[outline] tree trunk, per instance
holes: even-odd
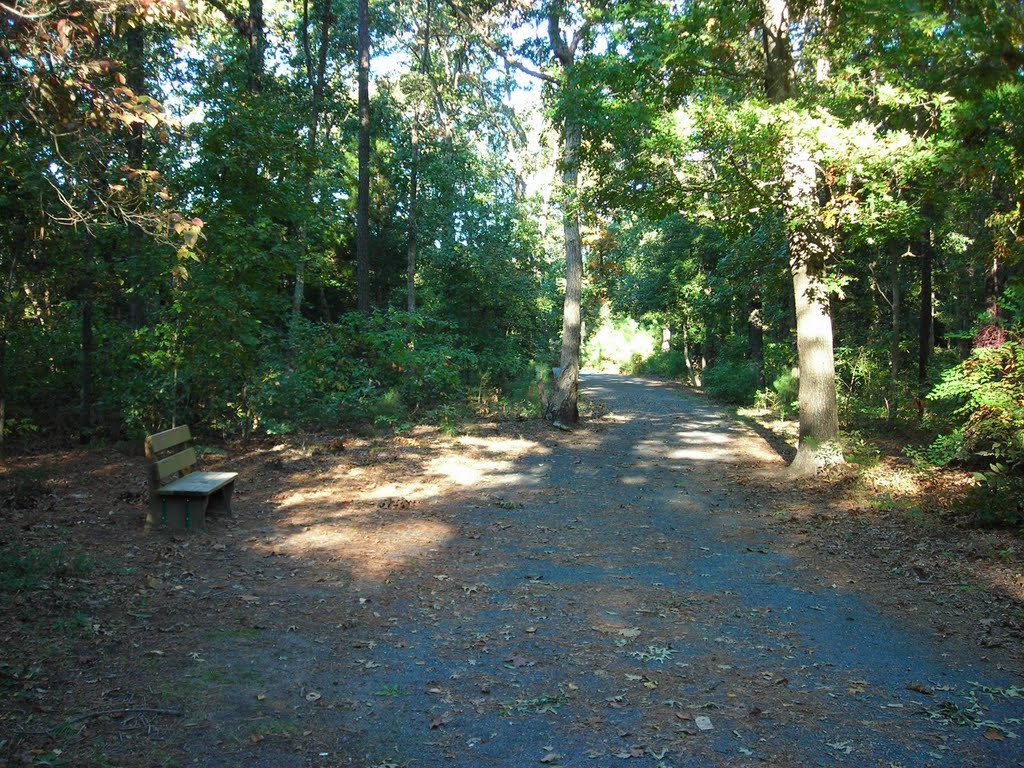
[[[920,303],[919,326],[918,373],[919,400],[923,403],[928,387],[930,358],[934,344],[933,318],[932,253],[931,232],[929,231],[922,244],[922,249],[920,273]],[[920,410],[923,416],[923,406]]]
[[[810,151],[796,136],[785,141],[783,165],[784,205],[797,327],[797,350],[799,369],[799,439],[797,453],[790,469],[794,475],[810,474],[829,464],[844,462],[842,452],[838,445],[839,429],[836,397],[832,323],[827,289],[824,281],[831,242],[822,227],[817,194],[817,170]],[[772,103],[784,103],[794,96],[794,63],[789,32],[791,11],[788,0],[764,0],[763,31],[766,94]]]
[[[700,386],[700,381],[695,375],[690,354],[690,346],[688,328],[688,318],[684,315],[681,325],[682,335],[682,349],[687,379],[687,383],[692,386]]]
[[[412,123],[410,133],[411,150],[410,161],[410,177],[407,246],[407,310],[410,314],[416,312],[416,301],[415,284],[418,234],[416,213],[418,194],[418,169],[419,135],[418,129],[419,111],[417,107]]]
[[[799,438],[797,454],[791,466],[793,474],[811,474],[826,465],[843,462],[842,452],[837,443],[839,432],[835,377],[832,323],[829,298],[824,279],[828,253],[827,239],[812,223],[817,213],[815,165],[809,151],[792,140],[785,160],[783,174],[787,192],[787,219],[790,223],[789,254],[797,319],[797,339],[799,372]]]
[[[10,262],[0,304],[0,455],[4,453],[5,437],[7,432],[6,417],[6,411],[8,388],[7,349],[10,330],[16,315],[14,311],[14,284],[19,253],[23,247],[21,238],[17,238],[9,253]]]
[[[93,318],[93,306],[95,287],[94,265],[95,253],[95,239],[91,232],[86,232],[84,246],[85,263],[83,273],[81,330],[80,395],[79,442],[83,445],[88,444],[92,439],[93,407],[93,361],[94,357]]]
[[[262,89],[262,84],[265,62],[265,52],[266,44],[263,5],[263,0],[249,0],[249,17],[247,21],[246,28],[249,58],[247,70],[247,90],[251,93],[259,93]]]
[[[900,279],[899,261],[900,257],[899,249],[894,243],[890,249],[891,254],[890,269],[891,299],[891,328],[892,338],[890,348],[890,379],[889,396],[887,406],[887,425],[890,429],[894,426],[898,411],[898,398],[899,394],[898,383],[900,379],[901,361],[901,349],[900,345],[902,332],[901,323],[902,301]]]
[[[749,359],[756,369],[757,375],[757,387],[762,390],[766,385],[764,365],[764,327],[762,301],[759,295],[755,295],[751,298],[748,319],[748,345]]]
[[[563,311],[562,343],[560,361],[561,370],[546,416],[551,421],[564,424],[575,424],[578,420],[578,390],[582,331],[581,318],[583,267],[578,195],[579,152],[582,134],[581,125],[571,116],[563,117],[562,134],[562,212],[566,273],[566,281]],[[561,2],[555,2],[549,8],[548,22],[549,44],[564,73],[568,73],[574,65],[576,49],[586,29],[586,25],[577,30],[570,43],[563,37],[560,25],[560,15],[564,9]],[[566,87],[567,78],[561,82]]]
[[[308,0],[303,3],[302,42],[307,81],[311,94],[311,103],[307,139],[307,164],[304,182],[306,203],[313,206],[313,191],[319,134],[320,114],[324,91],[328,49],[331,29],[334,19],[330,2],[323,2],[320,23],[320,36],[318,56],[314,67],[309,37],[309,23]],[[298,227],[299,248],[292,302],[292,323],[299,319],[304,298],[306,269],[308,262],[308,234],[307,225],[304,220]]]
[[[581,128],[574,120],[566,119],[563,128],[562,184],[563,198],[563,210],[562,217],[565,253],[566,281],[563,311],[562,345],[560,359],[561,370],[547,415],[550,420],[573,425],[578,421],[578,385],[580,365],[581,333],[581,308],[583,267],[577,196],[578,171],[579,165],[578,152],[581,140]]]
[[[369,261],[369,173],[370,151],[370,111],[369,88],[370,47],[368,8],[368,0],[358,0],[358,106],[359,124],[358,147],[358,176],[356,226],[356,258],[357,308],[362,315],[369,315],[371,311]]]

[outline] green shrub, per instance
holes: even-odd
[[[798,413],[799,405],[799,369],[792,369],[775,378],[772,384],[776,397],[776,403],[775,408],[781,418],[786,419]]]
[[[635,371],[637,374],[657,376],[676,379],[685,378],[688,374],[684,354],[676,350],[663,351],[659,350],[640,362]]]
[[[959,506],[972,514],[978,524],[989,526],[1001,526],[1024,527],[1024,476],[1019,472],[1012,472],[1003,463],[993,463],[987,471],[974,473],[975,484],[960,501]]]
[[[960,403],[954,414],[963,421],[951,434],[938,437],[937,442],[954,438],[959,445],[957,454],[953,458],[964,460],[980,457],[1006,461],[1012,464],[1024,463],[1024,346],[1015,335],[997,347],[975,349],[967,360],[944,373],[941,383],[928,395],[929,400]]]
[[[703,373],[703,387],[710,393],[723,401],[738,405],[751,405],[758,387],[758,375],[755,365],[745,360],[737,360],[724,357],[718,360]]]

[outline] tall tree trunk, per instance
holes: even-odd
[[[418,234],[418,189],[419,171],[421,104],[417,101],[415,107],[410,129],[410,178],[407,244],[407,311],[413,314],[416,310],[416,295],[415,282],[417,266]],[[426,78],[430,78],[431,56],[430,46],[433,8],[432,2],[427,1],[422,34],[422,44],[418,64],[420,74]]]
[[[251,93],[261,93],[265,62],[266,37],[264,19],[263,0],[248,0],[249,16],[244,26],[244,34],[247,39],[249,59],[247,70],[247,90]]]
[[[357,210],[356,215],[356,253],[357,309],[364,315],[369,315],[371,310],[369,260],[369,173],[370,151],[370,111],[369,88],[370,47],[368,8],[368,0],[358,0],[358,113],[359,117]]]
[[[93,310],[95,287],[95,239],[91,232],[86,231],[84,245],[84,261],[82,291],[81,332],[79,442],[84,445],[91,441],[93,421],[93,367],[94,359]]]
[[[416,297],[415,286],[418,232],[417,227],[418,175],[419,135],[418,123],[419,119],[419,110],[417,106],[413,119],[410,131],[410,141],[411,145],[410,166],[409,209],[408,213],[406,286],[407,290],[407,311],[413,314],[416,310]]]
[[[561,370],[548,412],[549,419],[566,424],[575,424],[578,420],[578,385],[580,366],[581,332],[581,311],[583,266],[577,195],[579,162],[578,153],[581,141],[581,128],[575,121],[566,118],[563,128],[562,179],[563,205],[562,219],[564,240],[566,284],[563,311],[562,342],[560,360]]]
[[[128,27],[125,36],[127,52],[126,59],[127,85],[137,96],[146,92],[145,64],[145,30],[140,22]],[[128,164],[131,168],[138,169],[143,167],[145,153],[144,132],[142,123],[133,123],[130,130],[130,137],[127,143],[127,154]],[[143,291],[133,291],[129,300],[129,320],[132,327],[139,328],[145,323],[144,296]],[[127,228],[127,250],[129,259],[139,259],[141,246],[144,241],[143,233],[140,227],[130,223]]]
[[[920,273],[920,309],[919,320],[918,373],[919,400],[923,403],[928,387],[930,357],[934,346],[932,269],[933,265],[932,241],[932,234],[929,230],[922,243],[922,249]]]
[[[898,248],[895,243],[890,246],[891,328],[892,338],[890,348],[890,381],[886,423],[889,428],[894,427],[898,409],[899,385],[901,366],[901,329],[902,295],[900,281],[899,261],[901,257]]]
[[[784,206],[788,232],[789,257],[797,324],[797,348],[800,374],[799,389],[799,438],[797,454],[791,466],[792,474],[811,474],[827,464],[843,462],[843,456],[838,444],[839,431],[836,395],[832,324],[829,300],[825,280],[830,241],[822,227],[817,194],[817,171],[810,150],[795,136],[786,140],[783,164]],[[791,9],[788,0],[763,0],[763,37],[766,94],[772,103],[784,103],[794,96],[794,63],[790,38]]]
[[[5,437],[7,432],[6,411],[8,392],[8,370],[7,361],[8,339],[16,314],[14,310],[14,288],[17,265],[20,253],[24,247],[22,238],[17,236],[9,253],[10,261],[0,303],[0,455],[4,453]]]
[[[692,386],[700,386],[699,378],[695,376],[690,354],[690,346],[688,326],[688,317],[684,314],[681,325],[682,335],[682,348],[687,379],[687,383]]]
[[[574,424],[578,421],[578,392],[582,330],[581,315],[583,268],[578,196],[579,152],[582,135],[581,125],[572,116],[565,116],[562,127],[562,181],[561,188],[566,277],[560,362],[561,370],[546,416],[555,423]],[[553,2],[549,8],[548,22],[549,44],[565,75],[573,68],[577,46],[589,28],[585,22],[568,42],[562,33],[560,15],[564,9],[561,2]],[[562,81],[564,87],[570,87],[565,76]]]
[[[309,37],[309,13],[308,0],[303,0],[302,43],[308,87],[311,93],[311,102],[307,138],[307,164],[304,181],[306,203],[312,206],[321,111],[325,82],[328,47],[332,25],[335,19],[329,0],[323,2],[321,8],[319,49],[316,64],[314,65]],[[292,322],[296,322],[300,317],[305,292],[306,272],[309,257],[308,248],[308,230],[306,222],[302,221],[298,229],[299,248],[296,266],[296,275],[292,301]]]
[[[762,390],[766,385],[764,365],[764,325],[762,301],[760,295],[754,294],[750,301],[750,310],[748,316],[748,345],[749,359],[755,367],[757,374],[757,387]]]

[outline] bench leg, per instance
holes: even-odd
[[[161,509],[159,523],[173,530],[179,530],[188,531],[205,529],[206,512],[209,500],[207,496],[163,496],[160,503]]]
[[[234,482],[232,482],[210,496],[210,503],[208,507],[208,512],[230,516],[233,514],[231,506],[231,502],[233,494]]]

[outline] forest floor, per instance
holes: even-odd
[[[0,739],[0,761],[13,765],[474,767],[483,766],[1024,766],[1024,554],[1020,537],[953,526],[940,514],[950,482],[889,459],[870,469],[798,483],[783,477],[784,461],[764,437],[702,399],[661,382],[597,374],[583,377],[593,414],[574,432],[558,432],[539,422],[478,422],[452,437],[426,427],[389,439],[310,436],[306,442],[253,444],[204,455],[204,465],[239,471],[234,517],[211,520],[205,532],[187,535],[143,529],[144,460],[98,449],[9,456],[0,469]]]

